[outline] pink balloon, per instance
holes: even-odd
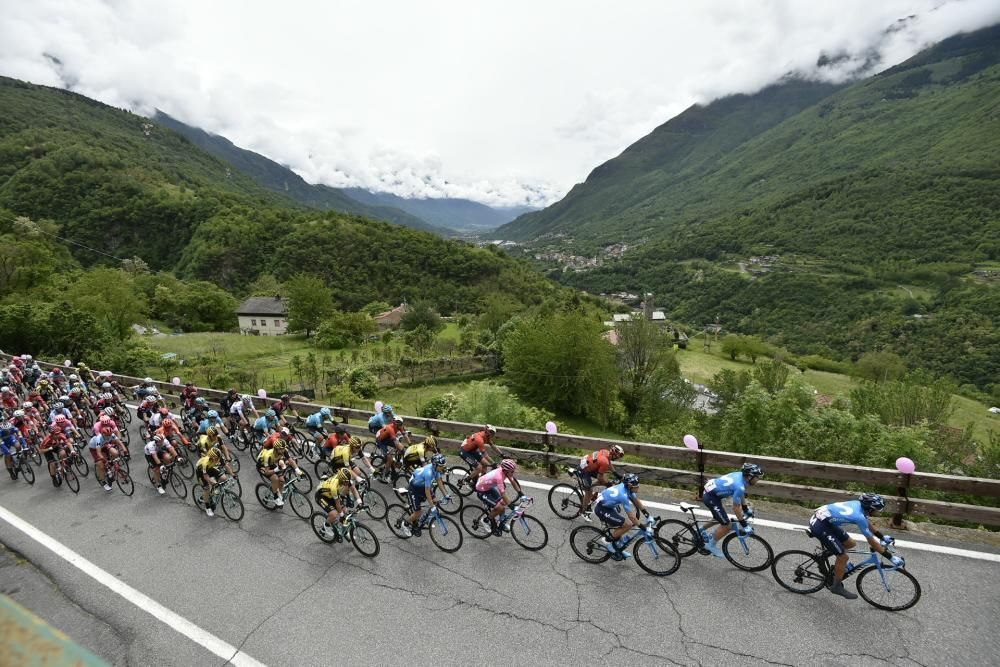
[[[178,377],[173,377],[172,380],[172,384],[174,385],[178,385],[178,387],[181,383],[181,379]]]
[[[693,450],[697,450],[699,448],[699,444],[697,438],[693,435],[687,434],[683,437],[683,441],[686,447]]]
[[[382,401],[376,401],[374,405],[375,411],[377,413],[379,413],[384,405]]]
[[[69,360],[65,360],[64,362],[64,366],[66,367],[70,367],[72,364],[73,363]]]
[[[257,393],[260,398],[265,399],[267,398],[267,393],[265,389],[259,389]]]
[[[904,474],[912,474],[916,468],[914,461],[907,457],[900,457],[895,462],[897,470]]]
[[[545,425],[546,430],[548,434],[557,434],[557,424],[552,421],[548,421]]]

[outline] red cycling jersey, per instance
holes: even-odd
[[[485,452],[488,441],[486,431],[480,431],[468,437],[462,444],[462,450],[466,452],[477,450]]]
[[[611,468],[610,453],[609,449],[603,449],[594,452],[584,458],[581,462],[583,464],[580,469],[590,474],[602,474],[607,472]]]

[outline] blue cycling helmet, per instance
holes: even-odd
[[[438,468],[443,468],[447,463],[446,457],[442,454],[439,453],[434,455],[431,459],[433,465]]]
[[[265,415],[266,417],[272,419],[277,417],[276,412],[272,409],[270,409],[266,411]]]
[[[320,410],[321,417],[328,418],[331,416],[331,410],[325,407]]]
[[[764,474],[763,470],[759,465],[752,463],[747,462],[743,464],[742,468],[742,472],[745,476],[750,477],[760,477]]]
[[[885,508],[885,500],[880,494],[874,493],[864,493],[860,495],[859,500],[863,509],[866,513],[877,512]]]
[[[627,473],[623,478],[623,482],[626,487],[630,489],[638,486],[640,482],[638,474],[633,473]]]
[[[213,419],[215,419],[219,418],[219,413],[215,410],[210,410],[207,414],[208,418]]]
[[[381,409],[382,414],[390,414],[394,412],[393,406],[392,406],[388,404],[384,404]]]

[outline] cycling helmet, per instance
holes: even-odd
[[[54,421],[58,423],[68,423],[68,419],[65,415],[61,414],[57,415]]]
[[[323,418],[327,418],[331,417],[331,410],[325,407],[320,410],[320,413]]]
[[[209,427],[206,431],[206,435],[211,438],[214,438],[218,436],[218,432],[216,428],[214,427]]]
[[[626,487],[630,489],[634,488],[638,486],[640,481],[638,475],[634,473],[627,473],[623,478],[623,482]]]
[[[397,425],[403,425],[404,421],[401,417],[397,416],[393,418],[393,423]]]
[[[106,414],[101,414],[99,420],[102,423],[106,423],[110,424],[112,421],[112,417]]]
[[[106,391],[112,389],[112,384],[108,382],[104,382],[101,384],[101,388]]]
[[[65,408],[65,404],[61,401],[57,401],[53,406],[55,410],[61,410]]]
[[[50,432],[53,433],[60,433],[61,431],[61,427],[58,423],[53,423],[50,427]]]
[[[276,413],[273,409],[269,409],[265,412],[265,416],[270,419],[273,419],[277,417]]]
[[[248,395],[242,395],[240,399],[242,403],[245,407],[251,407],[252,405],[252,397]]]
[[[624,450],[621,446],[617,445],[613,445],[610,449],[610,453],[614,459],[621,458],[624,454]]]
[[[25,414],[24,410],[19,409],[14,411],[13,416],[16,418],[22,418],[26,415]]]
[[[206,416],[210,419],[218,419],[219,415],[217,411],[215,410],[209,410]]]
[[[442,454],[434,454],[431,459],[431,463],[437,468],[443,468],[447,463],[446,457]]]
[[[109,392],[105,392],[107,393],[102,393],[100,397],[101,398],[105,400],[109,400],[109,401],[114,399],[114,395]]]
[[[351,437],[349,440],[349,444],[352,451],[356,452],[361,449],[362,445],[362,441],[357,437]]]
[[[159,410],[159,414],[164,417],[169,416],[170,412],[168,408],[162,406]]]
[[[486,424],[484,430],[491,436],[496,434],[496,428],[490,424]]]
[[[195,404],[200,405],[198,406],[203,406],[207,405],[207,400],[203,397],[199,397],[195,399]]]
[[[280,456],[284,456],[287,450],[287,444],[285,440],[279,439],[274,444],[273,448],[275,453]]]
[[[516,471],[517,467],[516,462],[512,459],[502,459],[500,466],[503,471],[512,475]]]
[[[0,387],[0,392],[4,393],[8,393],[12,392],[9,386],[2,386],[4,387]]]
[[[187,387],[192,387],[194,383],[190,381],[189,381],[185,383],[186,388]]]
[[[742,472],[744,476],[753,477],[760,477],[764,474],[763,470],[759,465],[752,463],[747,462],[743,464],[742,468]]]
[[[423,442],[425,448],[429,448],[435,451],[437,450],[437,446],[436,439],[433,435],[428,435]]]
[[[104,416],[105,415],[111,417],[115,417],[115,412],[114,408],[110,407],[107,407],[103,409]]]
[[[209,451],[207,456],[212,464],[217,465],[221,460],[221,452],[215,448],[211,448]]]
[[[384,404],[381,409],[382,414],[392,414],[394,410],[392,406],[388,404]]]
[[[26,401],[22,404],[22,408],[26,410],[29,410],[33,408],[33,403],[30,401]]]
[[[143,382],[145,383],[143,384],[151,384],[154,382],[152,378],[150,377],[146,377]]]
[[[291,434],[290,430],[286,427],[282,427],[280,430],[281,433],[286,436],[290,436]]]
[[[334,427],[334,432],[338,434],[342,434],[347,432],[345,427],[341,424],[337,423]]]
[[[152,441],[159,444],[160,443],[164,442],[164,440],[163,436],[158,434],[154,434]]]
[[[290,402],[290,395],[286,393],[281,395],[281,401],[286,402]]]
[[[68,379],[70,380],[68,381],[74,382],[79,380],[79,377],[75,374],[71,374]]]
[[[872,493],[864,493],[860,495],[859,500],[863,509],[867,513],[878,512],[885,508],[885,499],[880,494]]]
[[[351,474],[347,468],[341,468],[337,473],[337,478],[339,482],[344,483],[348,482],[351,478]]]

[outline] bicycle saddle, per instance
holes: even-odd
[[[679,506],[683,511],[687,511],[692,509],[696,509],[699,505],[691,504],[686,502],[682,502],[678,504],[680,505]]]

